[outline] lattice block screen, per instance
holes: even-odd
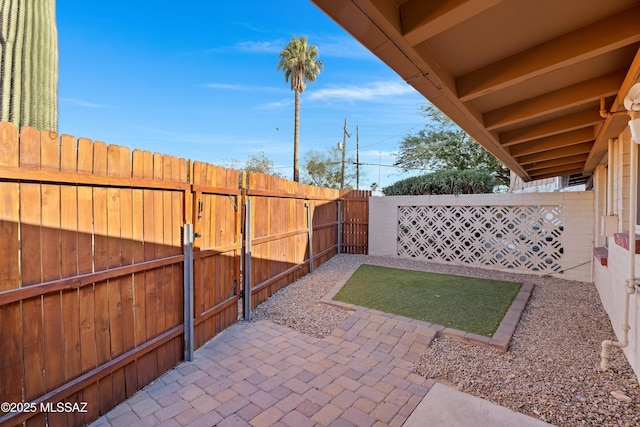
[[[563,246],[562,241],[563,224],[562,217],[563,205],[551,206],[402,206],[398,207],[398,255],[439,261],[508,268],[523,270],[557,272],[562,269]]]

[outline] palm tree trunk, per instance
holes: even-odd
[[[293,177],[293,182],[299,182],[299,128],[300,96],[300,91],[295,89],[295,100],[294,133],[294,154]]]
[[[55,0],[3,0],[0,5],[0,120],[13,122],[17,127],[32,126],[42,130],[57,131],[58,123],[58,59],[57,32],[55,20]]]

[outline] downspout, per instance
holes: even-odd
[[[608,216],[614,216],[613,207],[613,193],[614,189],[613,180],[613,149],[614,139],[610,138],[608,141],[608,156],[607,179],[607,191],[606,210]]]
[[[630,178],[629,187],[630,191],[629,198],[629,259],[628,278],[625,282],[625,299],[624,312],[623,337],[622,341],[606,340],[602,342],[601,360],[600,371],[606,371],[610,368],[609,359],[610,349],[612,346],[622,349],[628,347],[628,333],[630,329],[629,318],[629,314],[630,300],[636,289],[635,285],[636,281],[635,274],[636,237],[635,233],[637,213],[637,186],[638,162],[637,147],[632,138],[630,138]],[[632,120],[637,116],[637,112],[628,112]]]

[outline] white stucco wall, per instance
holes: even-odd
[[[370,199],[369,228],[369,255],[398,256],[398,207],[403,206],[476,206],[482,207],[491,206],[534,206],[561,205],[563,226],[561,241],[564,251],[561,262],[562,273],[553,273],[554,276],[565,278],[569,280],[591,281],[591,265],[594,236],[594,193],[590,191],[580,192],[552,193],[486,194],[479,195],[411,196],[374,197]],[[517,272],[531,273],[530,270],[523,269]],[[486,266],[486,268],[500,268],[495,266]]]

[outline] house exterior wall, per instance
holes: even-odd
[[[619,218],[618,225],[618,231],[623,232],[628,230],[628,217],[629,195],[630,156],[629,135],[628,130],[626,139],[623,133],[614,144],[614,192],[613,213]]]
[[[608,314],[616,336],[610,339],[615,340],[622,340],[624,336],[624,310],[626,294],[625,289],[626,280],[629,279],[629,251],[615,242],[613,237],[605,237],[608,250],[607,266],[603,266],[598,262],[594,262],[594,270],[593,279],[600,296],[603,306]],[[607,166],[613,169],[614,197],[613,212],[618,218],[618,232],[629,232],[629,216],[630,212],[629,199],[630,175],[630,134],[628,128],[619,137],[613,147],[613,163]],[[631,294],[629,313],[629,321],[631,328],[629,332],[629,345],[623,350],[636,375],[640,378],[640,334],[638,330],[640,326],[640,293]],[[606,179],[599,179],[595,175],[594,180],[594,192],[606,192]],[[640,277],[640,257],[636,254],[634,258],[636,272],[635,277]],[[604,212],[600,209],[595,212],[598,218]],[[613,347],[612,351],[619,351]]]
[[[606,243],[606,237],[604,236],[603,223],[603,218],[607,213],[606,199],[607,193],[606,178],[607,170],[605,166],[599,165],[594,172],[593,177],[594,205],[595,217],[594,226],[595,246],[604,246]]]
[[[509,192],[549,192],[558,191],[560,188],[559,181],[560,177],[542,179],[529,182],[525,182],[518,176],[512,172],[510,174],[510,179]]]
[[[429,259],[439,262],[470,265],[487,268],[532,273],[538,272],[572,280],[591,282],[591,263],[594,238],[594,192],[587,192],[495,194],[487,195],[406,196],[376,197],[370,198],[370,214],[369,218],[370,236],[369,251],[370,255],[401,256]],[[553,238],[553,246],[563,250],[553,255],[554,270],[541,270],[536,260],[533,265],[528,261],[518,262],[520,257],[516,251],[525,252],[523,241],[510,232],[511,225],[499,226],[500,217],[511,217],[513,224],[529,221],[533,226],[543,223],[548,213],[550,222],[561,222],[562,226]],[[419,249],[407,250],[399,245],[407,231],[400,227],[402,210],[408,207],[443,208],[435,214],[429,213],[423,214],[419,221],[427,222],[425,235],[430,232],[429,228],[442,230],[436,237],[432,234],[420,243],[421,233],[415,233],[412,237]],[[478,216],[487,215],[486,210],[490,207],[494,217],[483,216],[495,226],[485,229],[472,225],[473,231],[468,233],[463,225],[470,222],[464,220],[453,225],[459,234],[451,234],[446,231],[447,225],[429,226],[437,218],[447,218],[440,221],[458,221],[455,217],[459,215],[455,208],[461,208],[461,215]],[[447,247],[439,240],[462,240],[466,243],[457,247]],[[484,262],[489,252],[502,254],[501,259]],[[515,259],[515,263],[506,268],[504,258]],[[443,248],[437,253],[428,249],[438,244]],[[535,218],[519,219],[523,213],[531,213]],[[472,257],[475,252],[482,252],[479,257]],[[458,252],[462,254],[458,260],[455,256]],[[524,231],[530,236],[535,233]],[[474,258],[470,264],[468,258]]]

